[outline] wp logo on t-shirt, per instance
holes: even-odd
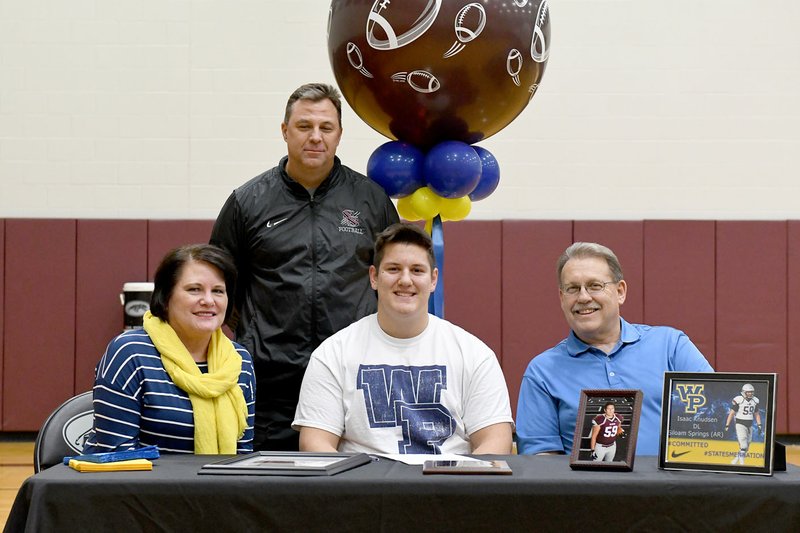
[[[357,388],[363,391],[366,410],[371,428],[401,427],[403,439],[398,442],[398,452],[404,454],[440,454],[440,446],[454,433],[455,423],[448,409],[440,403],[442,390],[447,389],[447,376],[446,367],[438,365],[423,366],[360,365],[357,377]]]

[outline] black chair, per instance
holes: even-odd
[[[83,446],[93,426],[93,398],[92,391],[88,391],[68,399],[62,404],[47,418],[39,432],[34,445],[34,469],[35,473],[54,465],[62,463],[65,456],[82,454]]]

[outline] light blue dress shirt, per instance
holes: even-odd
[[[572,449],[581,389],[638,389],[643,391],[643,398],[636,451],[637,455],[658,455],[663,381],[665,371],[714,372],[712,368],[701,353],[683,332],[670,327],[630,324],[621,319],[621,340],[609,355],[584,343],[571,332],[568,337],[552,348],[535,357],[528,366],[523,376],[518,403],[516,424],[519,454],[531,454],[549,451],[563,451],[569,455]]]

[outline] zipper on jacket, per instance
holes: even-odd
[[[310,194],[309,204],[311,211],[311,223],[312,227],[311,234],[312,277],[311,284],[311,309],[310,332],[312,346],[318,346],[317,337],[318,337],[317,328],[316,283],[317,265],[317,236],[316,203],[314,198],[314,194]]]

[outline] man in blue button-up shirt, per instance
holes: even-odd
[[[610,249],[599,244],[577,242],[568,247],[558,260],[559,291],[562,310],[571,330],[568,337],[532,360],[523,376],[517,412],[518,453],[529,454],[545,452],[571,453],[581,389],[640,389],[644,393],[636,452],[640,455],[654,455],[658,454],[663,376],[664,371],[707,372],[714,371],[704,357],[684,333],[673,328],[630,324],[620,316],[620,306],[625,302],[627,287],[618,259]]]

